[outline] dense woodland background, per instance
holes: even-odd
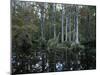
[[[12,57],[11,55],[12,72],[13,74],[24,73],[51,72],[62,71],[81,70],[95,69],[96,67],[96,6],[79,5],[73,4],[65,4],[37,2],[29,2],[14,0],[12,0],[11,3],[11,18],[12,42]]]

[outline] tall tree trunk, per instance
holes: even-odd
[[[40,24],[41,22],[41,28],[40,26],[41,30],[41,34],[42,40],[44,36],[43,31],[43,10],[41,8],[41,17],[40,22],[41,20]]]
[[[67,34],[68,29],[67,31],[67,26],[69,22],[68,21],[68,16],[66,16],[66,36],[65,40],[67,41],[67,37],[68,33]]]
[[[44,24],[45,20],[45,2],[44,5],[42,5],[40,6],[41,10],[41,17],[40,22],[41,20],[40,24],[41,22],[41,35],[42,39],[46,38],[44,36],[44,26],[45,22]]]
[[[71,28],[70,19],[70,15],[68,15],[67,20],[67,34],[68,32],[67,37],[68,37],[67,39],[70,43],[71,41]]]
[[[53,20],[54,32],[54,38],[56,38],[56,27],[55,20],[55,16],[56,12],[55,14],[56,7],[54,3],[53,5]]]
[[[78,11],[78,8],[76,6],[76,13],[74,17],[75,23],[75,42],[78,43],[79,43],[79,40],[78,35],[79,37],[78,30],[78,13],[77,15]]]
[[[72,35],[71,28],[71,15],[72,11],[71,13],[72,9],[70,5],[69,10],[69,20],[68,18],[69,22],[69,36],[68,34],[69,38],[69,42],[71,42],[71,36],[72,38],[71,33]]]
[[[61,32],[62,33],[61,37],[61,41],[63,44],[64,40],[64,6],[62,4],[62,21]]]
[[[66,34],[65,41],[69,41],[69,43],[71,39],[70,30],[71,32],[70,20],[70,14],[71,14],[70,10],[70,6],[66,6],[66,29],[65,27],[66,31],[65,29],[66,33],[65,36]]]

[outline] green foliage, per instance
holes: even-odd
[[[80,37],[80,42],[86,42],[91,41],[96,39],[96,7],[94,6],[83,6],[82,10],[81,8],[80,10],[81,14],[80,12],[81,17],[80,15],[79,29],[80,36],[79,39]]]
[[[21,2],[16,0],[12,0],[15,1],[15,4],[11,6],[11,11],[12,9],[11,16],[11,21],[12,27],[11,25],[12,33],[12,54],[18,55],[17,56],[18,61],[22,63],[22,62],[26,61],[28,62],[32,64],[36,64],[36,63],[41,60],[37,59],[38,55],[45,59],[42,59],[44,61],[48,61],[50,66],[50,71],[54,71],[55,65],[55,64],[57,61],[61,61],[65,62],[65,63],[64,67],[66,68],[66,64],[69,71],[71,67],[75,69],[74,65],[78,64],[79,65],[84,69],[90,69],[90,67],[96,68],[95,67],[96,57],[95,44],[96,46],[95,40],[96,42],[96,7],[94,6],[82,6],[81,8],[77,8],[79,9],[78,20],[78,30],[79,36],[78,34],[79,41],[78,45],[75,41],[76,41],[74,34],[76,34],[75,30],[74,19],[74,15],[76,14],[69,15],[69,12],[64,9],[65,12],[63,20],[64,22],[63,26],[64,28],[64,34],[63,38],[64,40],[63,43],[61,39],[62,34],[61,31],[62,31],[61,27],[62,19],[61,10],[62,12],[61,4],[54,4],[56,5],[56,9],[54,13],[53,10],[53,5],[52,3],[48,3],[30,2]],[[70,16],[69,21],[70,21],[69,26],[70,24],[69,30],[67,33],[67,42],[66,39],[66,19],[66,15],[68,15]],[[76,62],[81,61],[81,65]],[[27,64],[23,62],[22,66]],[[55,38],[54,34],[54,30],[56,35],[56,37]],[[26,71],[23,66],[24,71],[26,72]],[[43,55],[47,57],[44,58]],[[55,30],[54,29],[54,24],[55,26]],[[75,11],[73,10],[69,9],[72,11]],[[43,35],[42,37],[42,33],[43,31]],[[67,5],[63,6],[66,7]],[[79,69],[77,68],[76,68],[77,70]],[[28,61],[33,61],[31,62]],[[72,8],[71,6],[70,8]],[[71,11],[70,13],[72,13]],[[64,69],[66,70],[68,69]]]
[[[47,43],[47,47],[50,48],[54,48],[58,47],[59,39],[60,32],[56,38],[49,39]]]

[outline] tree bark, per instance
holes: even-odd
[[[74,24],[75,22],[75,42],[78,43],[79,43],[79,40],[78,35],[79,37],[78,30],[78,13],[77,15],[78,11],[78,8],[76,6],[76,13],[74,17],[74,22],[75,20]]]
[[[67,41],[67,37],[68,33],[67,34],[68,29],[67,31],[68,26],[67,28],[68,22],[68,16],[66,16],[66,36],[65,40]]]
[[[56,7],[55,9],[56,5],[54,3],[53,5],[53,20],[54,32],[54,38],[56,38],[56,27],[55,20],[55,16],[56,12],[55,14]]]
[[[40,19],[41,23],[40,21],[41,25],[41,36],[43,40],[44,38],[44,26],[45,22],[44,24],[45,20],[45,2],[44,5],[40,5],[41,11],[41,18]]]
[[[63,44],[64,40],[64,6],[62,4],[62,24],[61,29],[62,27],[61,31],[62,35],[61,36],[61,41]]]

